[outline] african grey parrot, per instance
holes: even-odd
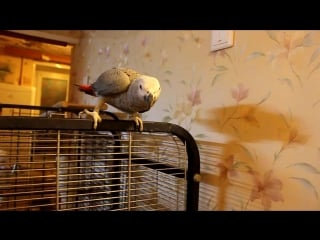
[[[98,122],[101,122],[101,117],[99,116],[99,112],[103,104],[108,104],[124,112],[131,114],[143,113],[149,110],[155,103],[158,100],[161,90],[160,84],[157,78],[142,74],[132,69],[126,68],[118,68],[114,67],[102,73],[92,84],[86,85],[77,85],[80,91],[92,96],[98,97],[98,101],[92,113],[84,108],[84,112],[92,117],[94,121],[93,129],[96,129]],[[140,117],[135,116],[135,121],[141,132],[143,129],[143,123]]]

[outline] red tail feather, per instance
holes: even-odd
[[[96,96],[95,92],[91,85],[85,85],[73,84],[78,87],[79,91],[83,92],[89,95]]]

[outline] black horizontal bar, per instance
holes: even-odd
[[[183,178],[184,178],[185,174],[183,169],[176,168],[173,166],[167,164],[163,164],[153,160],[148,159],[132,159],[132,163],[142,165],[145,167],[146,167],[150,168],[154,170],[158,170],[160,172],[171,175],[176,177]],[[132,157],[134,158],[134,156]]]
[[[90,119],[83,119],[54,118],[38,117],[20,116],[0,116],[0,129],[13,130],[76,130],[93,131],[93,121]],[[134,120],[116,120],[102,119],[102,122],[99,123],[96,131],[138,131],[138,127]],[[175,130],[182,128],[176,125],[170,123],[162,122],[157,122],[143,121],[143,132],[166,132],[170,133]]]

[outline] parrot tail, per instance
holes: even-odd
[[[84,93],[92,96],[96,96],[95,92],[91,85],[85,85],[73,84],[78,87],[79,91],[84,92]]]

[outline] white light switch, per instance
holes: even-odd
[[[212,30],[211,33],[211,51],[215,51],[233,46],[234,42],[234,31],[232,30]]]

